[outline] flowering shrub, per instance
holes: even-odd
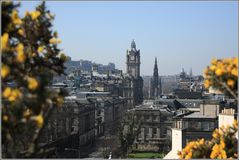
[[[238,159],[238,150],[237,152],[238,144],[238,140],[236,136],[238,129],[238,125],[237,120],[234,120],[233,126],[229,126],[225,127],[223,126],[220,128],[215,130],[212,135],[213,138],[210,141],[202,139],[195,141],[189,142],[183,150],[178,152],[179,157],[180,159],[185,158],[185,159],[196,158],[201,158],[224,159],[229,158]],[[204,72],[205,81],[204,84],[205,88],[209,88],[210,86],[219,90],[234,97],[236,101],[238,92],[237,90],[238,80],[238,58],[228,58],[226,59],[213,59],[210,66],[207,67]]]
[[[238,125],[236,119],[233,124],[233,126],[222,127],[219,129],[217,129],[213,132],[211,141],[206,140],[202,139],[195,141],[189,142],[183,150],[178,152],[179,158],[181,159],[202,158],[223,159],[230,158],[237,159],[238,157],[238,153],[237,149],[238,145],[238,140],[236,136],[238,129]]]
[[[35,11],[27,12],[22,19],[18,14],[17,8],[20,4],[14,4],[13,2],[5,1],[2,4],[2,33],[1,40],[2,64],[1,68],[2,88],[2,141],[3,145],[2,149],[4,157],[31,157],[37,150],[38,141],[47,118],[54,107],[62,105],[64,92],[60,91],[52,91],[49,87],[50,84],[54,75],[59,75],[64,73],[64,62],[66,61],[66,57],[58,48],[57,44],[61,42],[58,37],[57,32],[53,32],[51,28],[54,17],[46,8],[44,2],[37,7]]]
[[[214,88],[218,89],[223,92],[234,97],[236,99],[237,99],[238,90],[237,92],[238,81],[238,58],[227,58],[225,59],[213,59],[211,62],[211,66],[209,66],[205,69],[204,73],[204,77],[205,79],[204,84],[205,88],[209,88],[210,86]]]

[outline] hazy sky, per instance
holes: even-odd
[[[238,2],[234,1],[228,2],[218,2],[194,1],[188,2],[184,1],[180,2],[173,1],[163,2],[158,1],[150,2],[93,2],[94,1],[86,2],[74,1],[70,2],[62,1],[54,2],[46,2],[48,7],[56,16],[54,23],[54,27],[58,32],[62,42],[60,46],[67,55],[71,56],[73,60],[85,59],[100,63],[107,64],[111,62],[115,63],[117,68],[125,71],[126,51],[130,46],[132,39],[135,39],[136,45],[141,52],[141,75],[153,75],[154,57],[158,58],[159,75],[169,75],[179,73],[182,67],[188,72],[191,66],[194,74],[202,74],[203,70],[210,62],[213,57],[220,58],[237,56],[238,50]],[[27,1],[22,3],[20,9],[21,15],[27,10],[32,11],[38,2],[31,2]]]

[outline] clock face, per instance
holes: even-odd
[[[132,55],[130,58],[132,61],[136,58]]]

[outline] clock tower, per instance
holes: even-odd
[[[138,50],[137,51],[136,46],[134,39],[131,43],[130,49],[127,50],[126,55],[126,74],[124,75],[123,82],[123,97],[125,97],[127,101],[127,106],[130,108],[142,103],[143,101],[143,80],[141,76],[140,75],[140,50]]]
[[[137,79],[138,78],[140,77],[140,50],[138,50],[137,51],[136,46],[134,39],[131,43],[131,48],[127,50],[126,59],[126,64],[127,70],[126,72],[130,75]]]

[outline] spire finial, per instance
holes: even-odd
[[[134,40],[134,38],[131,43],[131,49],[134,49],[132,48],[136,49],[136,44]]]

